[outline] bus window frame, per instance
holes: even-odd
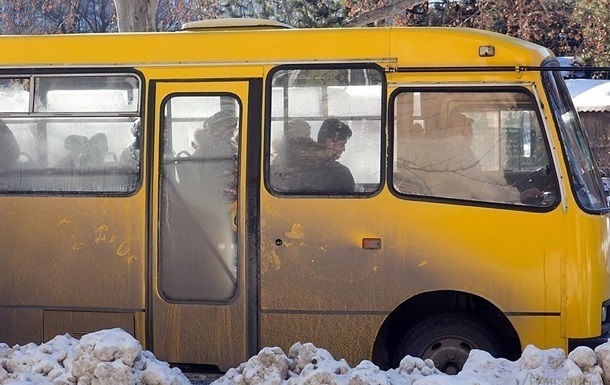
[[[158,105],[158,115],[160,131],[159,136],[157,164],[159,175],[156,188],[159,193],[167,188],[168,184],[164,182],[165,178],[164,168],[171,163],[175,165],[187,162],[192,153],[187,157],[182,158],[174,153],[174,157],[168,161],[166,157],[166,146],[174,149],[173,132],[170,125],[177,120],[168,119],[165,113],[166,109],[171,109],[171,101],[175,98],[200,98],[204,97],[231,98],[235,103],[238,116],[238,135],[236,160],[237,164],[236,176],[237,184],[237,195],[240,191],[245,191],[246,187],[240,187],[241,174],[246,171],[241,169],[240,164],[242,153],[242,142],[247,140],[244,135],[246,131],[242,125],[244,121],[244,100],[240,95],[231,92],[185,91],[176,91],[163,96]],[[162,275],[165,271],[161,263],[162,255],[159,254],[157,262],[157,281],[156,288],[161,298],[169,304],[192,304],[229,305],[236,302],[244,283],[240,276],[242,272],[240,268],[240,259],[244,256],[240,254],[241,238],[237,237],[234,244],[235,248],[234,261],[236,267],[232,291],[231,295],[226,298],[177,298],[168,294],[168,289],[164,287]],[[157,246],[159,253],[163,250],[161,232],[163,226],[159,226],[157,230],[158,235]],[[159,197],[156,209],[160,216],[165,212],[161,198]],[[239,196],[236,196],[236,209],[239,213]],[[201,119],[201,126],[209,116]],[[179,121],[188,118],[178,118]],[[168,131],[172,132],[167,138]],[[219,103],[222,111],[222,102]],[[218,260],[218,255],[213,256]]]
[[[579,208],[583,211],[590,214],[603,215],[610,213],[610,203],[604,191],[598,164],[592,151],[587,134],[581,123],[579,115],[574,105],[561,74],[559,64],[554,58],[543,62],[543,67],[539,68],[541,75],[550,112],[558,134],[563,160],[566,166],[568,183],[570,187],[571,193]],[[564,131],[557,115],[561,113],[555,108],[558,103],[562,105],[571,114],[575,117],[574,126],[578,131],[582,138],[586,147],[588,160],[593,164],[592,170],[599,181],[600,185],[593,187],[601,188],[602,197],[606,199],[606,207],[594,208],[586,207],[577,196],[577,188],[574,184],[574,172],[572,163],[568,157],[568,149],[564,135]],[[550,80],[554,84],[548,84]],[[560,100],[554,100],[557,96]],[[551,79],[546,78],[550,75]]]
[[[146,78],[142,72],[132,67],[106,67],[86,68],[77,67],[73,68],[50,68],[10,69],[0,69],[0,78],[14,78],[29,79],[29,98],[27,112],[6,112],[0,111],[0,121],[9,118],[23,119],[44,118],[73,119],[104,118],[118,118],[131,117],[136,122],[140,122],[141,136],[140,148],[142,152],[146,146],[144,110],[146,94]],[[37,78],[68,77],[91,77],[120,76],[125,75],[133,77],[137,80],[139,97],[136,111],[111,111],[78,113],[72,112],[38,112],[34,109],[36,102],[35,84]],[[74,197],[115,197],[122,198],[136,195],[142,189],[144,179],[143,174],[144,162],[141,154],[139,161],[139,169],[132,188],[128,191],[93,191],[57,190],[6,190],[0,191],[0,196],[51,196]]]
[[[400,199],[407,200],[430,202],[468,206],[521,211],[546,213],[555,210],[562,201],[561,185],[559,181],[559,175],[553,151],[551,151],[552,143],[549,138],[548,127],[545,123],[537,94],[527,85],[534,86],[530,83],[518,84],[495,83],[477,84],[460,83],[453,85],[438,85],[402,84],[393,90],[389,97],[388,108],[388,117],[392,117],[388,123],[388,133],[389,137],[388,150],[388,176],[387,180],[389,189],[393,195]],[[471,200],[430,195],[419,195],[400,192],[394,187],[395,139],[395,104],[397,96],[406,92],[458,92],[467,93],[516,92],[526,94],[531,100],[542,136],[550,167],[551,167],[549,175],[554,175],[555,192],[556,196],[553,204],[546,206],[522,205],[498,202],[478,200]]]
[[[335,63],[313,64],[287,64],[274,67],[266,74],[265,85],[265,98],[264,125],[263,129],[265,138],[263,145],[263,170],[264,176],[263,181],[266,191],[273,196],[284,198],[369,198],[378,195],[383,189],[387,179],[386,174],[385,160],[387,156],[387,150],[385,144],[387,140],[387,81],[386,73],[383,67],[376,63],[370,62],[361,62],[359,63]],[[274,76],[279,72],[293,70],[374,70],[380,75],[381,81],[379,85],[381,89],[380,112],[380,148],[378,163],[379,179],[377,187],[371,191],[345,193],[317,192],[279,191],[273,187],[271,180],[271,136],[273,119],[272,114],[273,86]],[[345,117],[338,116],[337,118],[343,121]]]

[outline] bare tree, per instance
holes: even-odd
[[[347,27],[355,27],[364,26],[382,19],[389,18],[397,14],[403,13],[408,9],[416,5],[423,3],[425,1],[419,0],[401,0],[369,11],[359,15],[344,24]]]
[[[159,0],[114,0],[116,9],[119,32],[148,32],[155,31],[156,22],[156,13]]]

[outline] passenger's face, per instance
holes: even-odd
[[[335,159],[339,159],[344,151],[346,146],[347,140],[338,140],[334,141],[330,139],[327,139],[325,143],[327,148],[334,150],[335,155]]]

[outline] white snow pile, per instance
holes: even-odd
[[[495,358],[485,351],[473,350],[463,368],[457,375],[449,376],[437,370],[431,361],[407,356],[402,360],[398,368],[382,371],[370,361],[363,361],[353,369],[343,360],[336,361],[327,350],[319,349],[309,343],[304,344],[298,343],[293,345],[287,355],[279,348],[265,348],[237,368],[231,369],[212,385],[603,385],[610,385],[610,343],[606,343],[593,350],[586,347],[578,347],[566,357],[564,351],[560,349],[541,350],[531,345],[527,346],[519,360],[513,361]]]
[[[562,349],[541,350],[531,345],[527,346],[519,360],[513,361],[493,358],[489,353],[479,350],[472,350],[462,371],[453,377],[436,370],[432,361],[406,356],[397,369],[382,371],[370,361],[363,361],[352,369],[344,359],[336,360],[327,350],[318,348],[310,343],[295,343],[286,355],[279,347],[267,347],[236,368],[231,369],[213,384],[218,385],[610,385],[610,342],[598,346],[595,350],[581,346],[573,351],[566,357]],[[171,368],[166,362],[158,361],[150,351],[143,351],[138,341],[121,329],[111,329],[88,334],[78,340],[68,335],[58,336],[39,346],[33,343],[13,347],[0,343],[0,385],[191,385],[188,379],[178,368]]]
[[[109,385],[130,384],[153,385],[188,385],[189,381],[179,369],[170,367],[167,363],[157,360],[151,352],[142,350],[140,343],[122,329],[109,329],[85,335],[79,340],[67,335],[57,336],[48,342],[38,345],[32,343],[22,346],[16,345],[12,348],[0,342],[0,385],[51,385]]]

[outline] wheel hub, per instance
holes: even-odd
[[[447,374],[453,375],[461,371],[463,366],[466,361],[471,350],[476,348],[472,343],[461,338],[455,337],[446,337],[432,343],[422,352],[421,357],[424,359],[431,359],[434,363],[436,368]]]

